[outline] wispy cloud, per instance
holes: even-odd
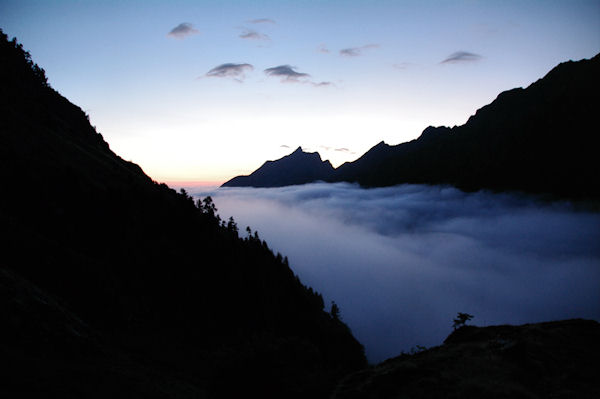
[[[188,36],[199,33],[199,31],[193,27],[192,23],[187,23],[185,22],[178,25],[170,31],[167,35],[168,36],[179,39],[182,39]]]
[[[463,51],[457,51],[448,56],[447,58],[440,62],[441,64],[448,63],[455,63],[474,62],[479,60],[483,57],[481,55],[469,52]]]
[[[290,148],[290,146],[283,144],[279,146],[281,147],[279,148]]]
[[[308,82],[311,84],[316,87],[324,87],[333,86],[335,85],[331,82],[326,81],[322,81],[320,82]]]
[[[318,46],[317,51],[321,53],[330,53],[330,52],[325,43],[324,45],[323,43]]]
[[[414,64],[409,62],[400,62],[402,63],[397,63],[392,65],[395,69],[404,70],[414,66]]]
[[[350,150],[350,149],[343,147],[341,148],[335,148],[334,151],[338,152],[342,152],[350,154],[355,154],[355,152]]]
[[[244,28],[243,32],[238,36],[243,39],[254,40],[259,40],[263,41],[266,40],[270,40],[269,36],[252,29]]]
[[[339,51],[340,55],[344,56],[353,57],[359,56],[363,55],[364,51],[365,50],[377,48],[379,47],[379,44],[368,44],[358,47],[346,48]]]
[[[294,70],[296,68],[289,65],[282,65],[274,67],[265,69],[263,72],[269,76],[273,76],[282,78],[282,82],[299,82],[299,79],[306,78],[310,77],[310,75],[306,73],[301,73]]]
[[[251,71],[254,69],[252,65],[247,63],[240,64],[230,63],[225,63],[213,68],[205,74],[206,77],[215,77],[224,78],[226,77],[233,78],[238,81],[242,81],[245,77],[245,71]]]
[[[311,75],[307,73],[302,73],[295,70],[296,68],[289,65],[281,65],[279,66],[265,69],[264,73],[269,76],[280,77],[282,83],[299,83],[311,85],[315,87],[324,87],[333,86],[335,85],[331,82],[326,81],[316,82],[309,79]]]
[[[259,18],[257,19],[253,19],[248,21],[249,23],[256,24],[276,24],[276,21],[272,19],[268,18]]]

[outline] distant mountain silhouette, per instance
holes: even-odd
[[[332,177],[334,169],[329,161],[322,161],[320,156],[317,152],[309,153],[303,151],[299,146],[294,152],[275,161],[267,161],[258,169],[248,176],[237,176],[222,185],[224,187],[239,187],[243,186],[262,187],[276,187],[309,183],[318,180],[326,180]]]
[[[600,179],[596,178],[600,166],[600,158],[596,153],[600,139],[596,129],[596,112],[600,107],[600,54],[589,60],[565,62],[552,69],[548,74],[525,89],[519,88],[503,92],[490,104],[478,110],[464,125],[455,127],[427,127],[417,140],[393,146],[381,142],[355,161],[341,165],[332,173],[314,176],[313,180],[356,182],[366,187],[387,186],[405,183],[438,184],[450,184],[467,191],[483,189],[500,190],[513,190],[534,193],[546,193],[561,197],[577,199],[600,199]],[[275,186],[284,185],[279,181],[261,180],[261,186]]]
[[[282,255],[274,253],[255,231],[240,233],[235,220],[221,221],[210,198],[196,202],[183,190],[179,193],[145,176],[140,167],[115,155],[81,110],[50,87],[43,72],[17,42],[0,33],[0,177],[3,187],[0,197],[0,235],[3,241],[0,268],[0,357],[9,370],[3,371],[0,397],[293,397],[327,397],[335,381],[347,372],[365,365],[364,351],[343,322],[325,310],[322,296],[300,282]]]
[[[600,198],[600,180],[596,178],[600,166],[600,159],[595,152],[600,141],[596,128],[595,110],[600,109],[600,54],[592,59],[563,63],[554,68],[543,78],[524,89],[514,89],[502,93],[490,104],[480,109],[464,125],[452,128],[442,127],[428,127],[417,140],[395,146],[377,145],[356,161],[342,165],[336,170],[334,181],[354,181],[366,186],[384,186],[405,183],[450,184],[466,190],[488,189],[499,190],[515,190],[537,193],[551,193],[562,197],[585,198]]]

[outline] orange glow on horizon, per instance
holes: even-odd
[[[197,180],[175,179],[160,179],[162,180],[155,180],[160,183],[164,183],[173,188],[190,187],[207,188],[211,188],[220,187],[226,180],[220,181],[222,180],[216,181]]]

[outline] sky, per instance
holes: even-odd
[[[365,348],[369,361],[376,362],[407,352],[419,345],[428,347],[440,345],[452,330],[452,321],[460,311],[475,315],[472,325],[520,324],[573,318],[600,319],[600,214],[577,211],[568,203],[541,203],[534,198],[512,194],[465,193],[451,187],[410,185],[372,189],[363,189],[347,183],[317,184],[266,189],[238,188],[222,188],[210,192],[190,191],[199,196],[212,195],[221,217],[225,219],[233,215],[243,236],[248,225],[273,248],[289,257],[290,266],[303,282],[322,293],[328,310],[333,299],[340,307],[342,318]]]
[[[600,51],[600,1],[567,0],[517,1],[357,1],[271,0],[259,1],[69,1],[0,0],[0,26],[9,37],[16,36],[47,74],[51,86],[89,114],[91,122],[119,156],[138,163],[155,181],[218,185],[234,176],[252,172],[265,161],[280,158],[300,146],[307,151],[317,151],[335,166],[355,159],[382,140],[392,145],[417,138],[426,126],[461,125],[479,108],[490,102],[502,91],[531,84],[560,62],[592,57]]]

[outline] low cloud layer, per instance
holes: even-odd
[[[363,46],[357,47],[347,48],[340,50],[340,55],[345,56],[351,57],[355,57],[363,55],[364,51],[370,49],[378,48],[380,46],[377,44],[368,44]]]
[[[196,29],[195,29],[191,23],[181,23],[170,31],[167,35],[168,36],[179,39],[182,39],[188,36],[199,33],[200,32]]]
[[[482,57],[481,55],[464,51],[460,51],[453,53],[441,62],[442,64],[447,63],[461,63],[479,61]]]
[[[198,195],[212,194],[222,217],[234,216],[242,231],[248,224],[276,250],[288,256],[291,266],[303,282],[322,292],[327,302],[334,300],[340,305],[342,316],[365,347],[370,361],[379,361],[408,350],[415,345],[438,346],[451,331],[452,319],[459,311],[475,315],[472,323],[478,325],[533,322],[576,317],[600,319],[600,215],[574,211],[566,203],[540,204],[528,197],[480,192],[467,194],[450,187],[409,185],[366,190],[350,184],[311,184],[274,189],[228,188]]]
[[[205,77],[217,77],[222,78],[226,77],[233,78],[239,81],[245,79],[245,71],[251,71],[254,69],[252,65],[247,63],[239,64],[231,63],[227,63],[218,66],[212,69],[206,73]]]

